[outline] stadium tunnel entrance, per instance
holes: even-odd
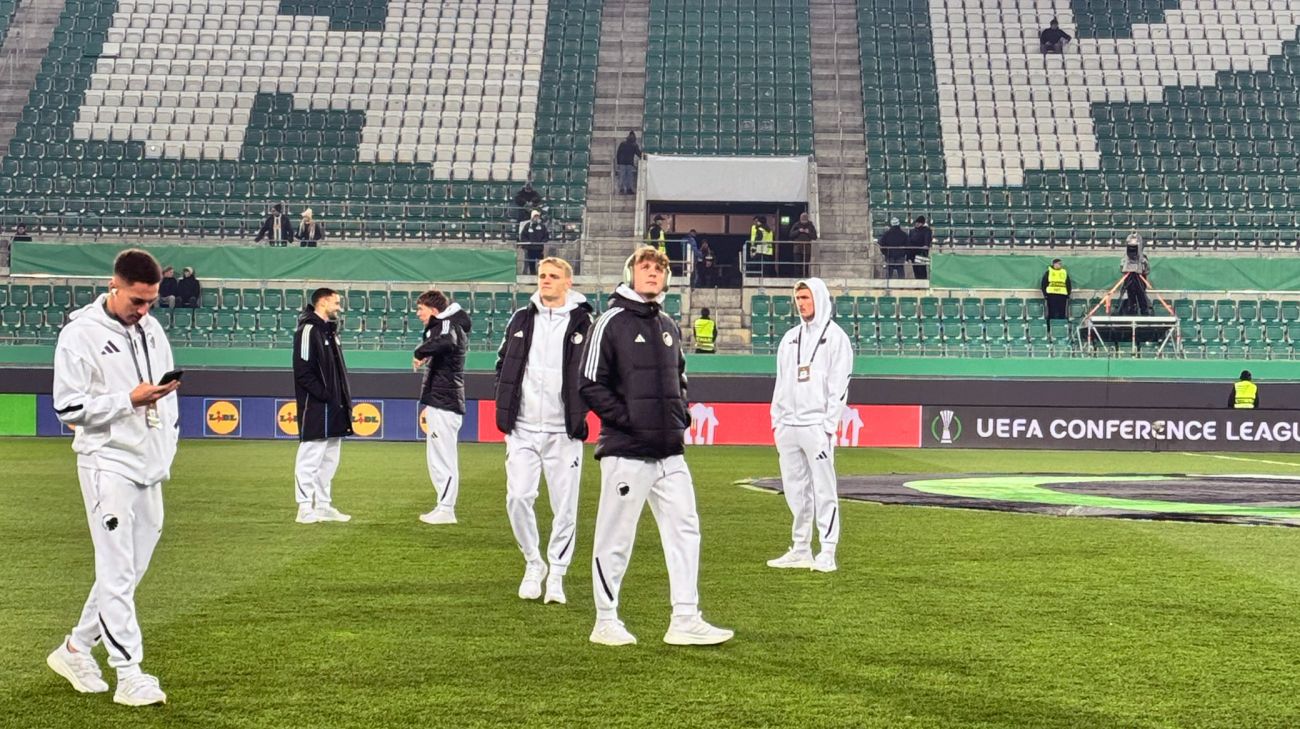
[[[807,275],[795,261],[794,245],[788,242],[790,228],[806,211],[816,224],[816,203],[812,175],[816,173],[809,157],[697,157],[647,155],[644,190],[644,217],[638,221],[638,234],[643,237],[658,215],[664,218],[669,259],[684,262],[690,252],[683,250],[681,239],[689,230],[696,230],[698,240],[707,241],[715,256],[715,285],[725,287],[742,286],[742,253],[756,215],[762,217],[774,233],[778,276],[791,277]]]

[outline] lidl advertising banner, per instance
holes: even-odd
[[[297,402],[284,398],[248,397],[241,398],[181,397],[180,409],[182,438],[298,439]],[[711,403],[697,402],[690,405],[692,424],[683,437],[688,445],[773,445],[768,403]],[[837,443],[844,447],[920,447],[922,435],[921,407],[913,405],[856,405],[843,408],[836,434]],[[361,399],[353,404],[353,428],[356,439],[403,441],[423,440],[426,436],[422,404],[409,399]],[[496,427],[493,401],[468,401],[459,436],[462,442],[501,442],[503,437]],[[68,436],[73,432],[55,417],[50,395],[37,396],[37,435]],[[595,442],[599,432],[599,420],[589,414],[589,442]]]
[[[998,448],[1163,451],[1228,451],[1293,452],[1300,447],[1300,411],[1089,408],[945,407],[925,406],[923,410],[922,446],[928,448]]]

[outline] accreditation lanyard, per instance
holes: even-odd
[[[796,340],[797,347],[796,362],[798,367],[797,372],[798,378],[798,382],[806,382],[810,380],[811,376],[811,366],[819,349],[825,338],[825,333],[829,326],[829,319],[824,326],[811,352],[809,360],[805,363],[802,359],[802,340],[803,326],[801,323],[799,334]]]
[[[138,323],[134,326],[139,337],[139,348],[143,355],[145,363],[145,372],[141,370],[136,354],[137,347],[136,342],[132,337],[129,329],[123,329],[127,339],[132,360],[139,381],[154,384],[146,337],[142,327]],[[155,429],[161,427],[161,420],[156,403],[150,403],[146,409],[146,420],[149,427]],[[147,372],[148,380],[144,379]]]

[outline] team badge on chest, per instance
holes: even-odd
[[[671,347],[673,343],[673,339],[672,335],[668,332],[663,332],[662,337],[664,344]]]

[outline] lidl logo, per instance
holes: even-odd
[[[276,437],[295,438],[299,435],[297,404],[295,400],[276,400],[276,428],[275,433]]]
[[[241,433],[241,400],[211,400],[205,399],[205,436],[228,436],[239,437]]]
[[[354,403],[352,412],[353,430],[355,435],[361,437],[383,437],[383,403],[379,401]]]

